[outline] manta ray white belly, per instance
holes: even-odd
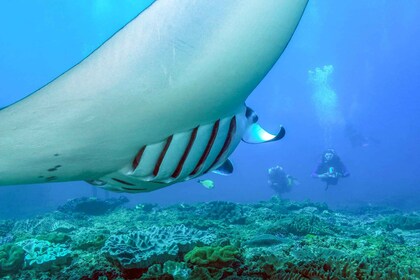
[[[234,150],[242,136],[261,131],[249,122],[244,103],[246,98],[266,74],[284,50],[298,23],[306,4],[307,0],[276,0],[186,1],[161,0],[156,2],[123,28],[83,61],[30,96],[0,111],[0,185],[85,180],[119,191],[148,191],[197,176],[219,167]],[[231,129],[234,118],[235,130]]]
[[[143,146],[134,158],[132,162],[120,170],[107,175],[97,180],[89,181],[93,184],[110,190],[127,192],[150,191],[181,181],[196,177],[216,168],[223,164],[239,143],[244,132],[248,126],[249,121],[245,114],[245,109],[232,117],[220,119],[213,123],[198,126],[188,131],[172,135],[158,143]]]
[[[258,142],[276,141],[285,135],[285,131],[282,127],[276,136],[266,132],[256,123],[257,119],[255,114],[251,109],[244,106],[236,115],[218,120],[213,123],[198,126],[188,131],[171,135],[167,138],[160,142],[143,146],[129,164],[119,170],[98,179],[88,180],[89,183],[109,190],[125,192],[146,192],[154,190],[179,182],[191,179],[213,170],[224,164],[232,165],[227,159],[240,142],[242,137],[246,137],[245,141]],[[233,165],[228,167],[233,170]]]

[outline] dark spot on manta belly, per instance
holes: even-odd
[[[56,180],[58,178],[55,176],[49,176],[51,177],[47,177],[45,180],[48,182]]]
[[[57,171],[59,167],[60,169],[61,165],[56,165],[55,167],[51,168],[48,169],[49,172]]]

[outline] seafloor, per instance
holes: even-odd
[[[56,211],[27,220],[0,220],[0,279],[420,279],[420,217],[418,212],[405,212],[395,209],[372,206],[349,210],[332,211],[324,204],[286,201],[275,197],[270,200],[252,204],[239,204],[221,201],[193,204],[180,204],[164,208],[151,204],[140,204],[133,208],[125,208],[126,198],[101,200],[91,198],[81,198],[70,201]]]

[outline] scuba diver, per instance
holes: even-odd
[[[327,190],[330,185],[337,185],[339,177],[340,178],[348,177],[350,174],[344,165],[339,157],[333,149],[327,149],[323,154],[321,159],[316,168],[312,174],[312,177],[316,178],[320,178],[322,181],[326,182],[326,186],[325,190]]]
[[[299,183],[296,178],[286,173],[282,167],[277,165],[268,169],[268,183],[271,188],[279,195],[289,192],[294,185],[298,185]]]
[[[367,137],[354,128],[352,124],[347,123],[345,127],[345,134],[347,138],[348,138],[353,148],[355,148],[359,147],[364,148],[369,146],[372,144],[379,144],[379,140],[375,139],[371,137]]]

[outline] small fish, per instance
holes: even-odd
[[[209,189],[213,189],[214,187],[215,186],[213,181],[208,179],[204,180],[198,180],[197,182],[204,186],[205,188]]]

